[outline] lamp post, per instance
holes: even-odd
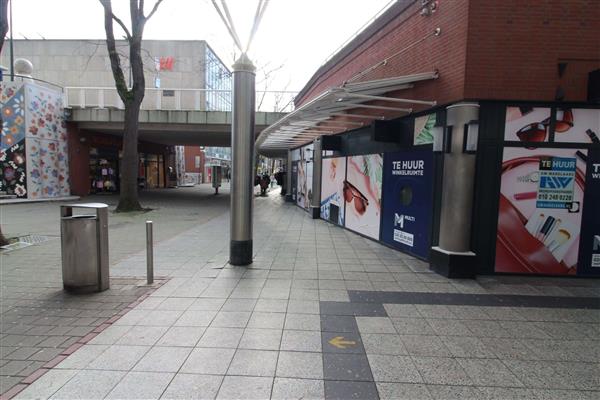
[[[244,52],[233,65],[233,110],[231,143],[232,147],[231,200],[230,247],[230,265],[247,265],[252,263],[253,246],[252,235],[253,190],[254,152],[255,92],[255,67]]]

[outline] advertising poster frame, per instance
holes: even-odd
[[[344,182],[344,190],[345,212],[344,217],[345,227],[355,232],[376,240],[380,240],[381,207],[382,193],[383,161],[383,157],[382,153],[371,153],[373,154],[356,155],[347,157],[346,168],[346,179]]]
[[[321,195],[320,204],[320,218],[343,227],[345,224],[344,220],[345,214],[345,205],[343,187],[343,183],[346,179],[346,171],[347,157],[330,157],[322,159]]]
[[[430,252],[434,201],[433,192],[435,172],[433,152],[429,150],[406,150],[402,151],[384,153],[383,191],[381,229],[380,237],[382,242],[394,248],[425,260],[429,259]]]

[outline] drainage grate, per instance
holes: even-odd
[[[28,235],[19,237],[19,242],[23,242],[31,245],[38,244],[45,242],[52,239],[56,239],[56,237],[52,237],[43,235],[31,234],[33,235]]]
[[[57,237],[48,236],[42,235],[33,234],[31,235],[27,235],[18,237],[16,241],[8,245],[0,247],[3,252],[7,252],[16,250],[24,248],[33,245],[40,244],[53,239],[57,239]]]

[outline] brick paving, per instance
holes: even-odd
[[[425,263],[319,220],[311,220],[307,214],[274,194],[255,200],[255,262],[248,268],[228,266],[228,214],[223,214],[160,243],[156,248],[156,275],[169,276],[169,281],[18,394],[15,398],[105,398],[182,399],[199,398],[242,399],[292,398],[359,399],[594,399],[600,396],[600,314],[598,310],[600,283],[596,280],[523,277],[482,276],[475,280],[449,280],[430,272]],[[144,255],[140,252],[112,266],[113,277],[140,276],[144,271]]]

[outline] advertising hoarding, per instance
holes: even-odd
[[[338,157],[336,158],[324,158],[322,161],[322,171],[320,211],[320,218],[344,227],[344,182],[346,178],[346,157]]]
[[[585,185],[587,149],[531,149],[506,147],[503,155],[497,235],[495,266],[495,272],[546,274],[561,275],[577,273],[580,231],[584,205],[583,200]]]
[[[379,239],[379,231],[381,215],[381,205],[383,162],[383,158],[381,154],[364,155],[352,156],[347,158],[347,170],[346,179],[343,183],[343,190],[345,205],[345,226],[354,231],[377,240]]]
[[[433,155],[431,151],[403,151],[384,154],[383,189],[383,211],[381,225],[381,239],[384,243],[403,251],[427,259],[429,255],[433,190]]]

